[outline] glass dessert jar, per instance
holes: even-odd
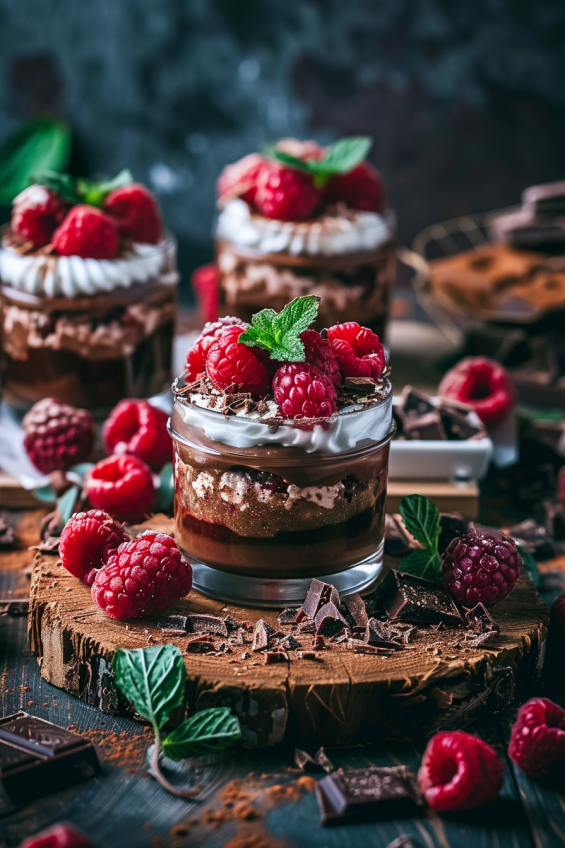
[[[125,397],[146,398],[170,387],[172,350],[177,298],[176,244],[173,236],[167,235],[157,244],[134,244],[117,258],[110,260],[84,259],[79,256],[59,256],[37,252],[27,254],[4,240],[0,254],[0,312],[3,398],[14,407],[24,409],[46,396],[101,412]]]
[[[381,568],[382,559],[389,446],[393,434],[391,385],[384,379],[378,400],[366,408],[354,405],[319,423],[306,425],[296,421],[269,421],[245,414],[245,403],[240,411],[226,413],[198,405],[202,401],[180,380],[173,385],[174,403],[169,429],[175,445],[175,533],[178,544],[194,567],[194,586],[206,594],[226,600],[260,606],[280,606],[302,602],[313,576],[333,584],[343,594],[364,590],[373,583]]]

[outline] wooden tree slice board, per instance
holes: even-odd
[[[482,712],[502,708],[512,696],[513,683],[533,676],[547,632],[548,610],[527,577],[522,577],[512,594],[494,610],[501,629],[500,635],[478,648],[469,647],[460,628],[438,632],[421,629],[410,647],[387,656],[358,654],[336,645],[317,652],[317,660],[300,660],[294,651],[289,662],[265,665],[261,654],[251,652],[251,643],[220,657],[185,653],[187,674],[186,707],[190,713],[210,706],[229,705],[240,718],[248,746],[269,746],[284,741],[308,745],[348,746],[376,740],[411,739],[439,728],[461,726]],[[110,619],[93,604],[89,588],[65,571],[54,554],[37,554],[32,578],[29,620],[30,647],[37,654],[43,678],[105,711],[117,711],[121,705],[112,679],[111,662],[115,648],[142,648],[150,644],[175,643],[184,653],[189,636],[164,637],[154,617],[125,623]],[[166,612],[230,614],[239,620],[275,622],[276,612],[229,606],[194,593]],[[306,649],[311,636],[299,636]],[[250,656],[241,660],[244,649]],[[159,529],[165,529],[162,517]]]

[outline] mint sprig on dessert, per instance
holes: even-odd
[[[424,548],[415,550],[402,560],[401,570],[419,577],[425,577],[432,580],[439,581],[441,576],[441,563],[439,555],[440,513],[435,504],[428,498],[422,495],[412,494],[401,499],[400,506],[400,512],[405,526],[408,531]]]
[[[315,321],[319,309],[320,297],[309,295],[294,299],[278,313],[271,309],[264,309],[252,316],[252,325],[239,336],[238,341],[249,347],[259,347],[267,351],[272,359],[290,362],[304,362],[306,358],[304,345],[299,335]]]
[[[123,169],[117,176],[110,180],[96,181],[80,178],[76,178],[70,174],[47,170],[38,171],[32,178],[33,183],[42,185],[51,190],[65,201],[74,205],[79,204],[85,204],[100,208],[111,191],[133,183],[133,177],[129,169]]]
[[[325,156],[320,160],[304,160],[280,150],[275,146],[268,149],[268,154],[285,165],[301,170],[313,175],[315,185],[320,188],[334,175],[348,173],[365,159],[372,143],[371,137],[366,136],[355,136],[342,139],[326,148]]]

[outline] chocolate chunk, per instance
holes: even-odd
[[[266,649],[270,638],[274,632],[274,629],[266,622],[262,619],[259,619],[255,626],[253,634],[253,640],[252,651],[258,651]]]
[[[314,756],[314,760],[320,765],[325,772],[330,773],[334,771],[335,767],[330,760],[327,755],[323,746],[318,749],[318,750]]]
[[[342,609],[345,608],[346,613],[346,617],[350,618],[353,625],[361,627],[367,626],[368,618],[365,603],[359,593],[355,593],[345,596],[342,600]]]
[[[448,592],[439,584],[391,569],[377,590],[377,595],[390,619],[394,620],[412,622],[418,624],[435,624],[442,623],[453,626],[457,626],[463,623],[462,617]]]
[[[218,652],[220,645],[212,634],[203,634],[193,638],[187,643],[186,650],[187,653],[207,654]]]
[[[407,419],[414,417],[418,418],[435,411],[435,406],[432,402],[430,396],[416,389],[409,385],[406,385],[403,390],[401,398],[400,409],[400,413],[405,423]]]
[[[304,651],[298,651],[298,658],[301,660],[307,660],[314,661],[318,659],[318,656],[315,651],[308,650]]]
[[[205,614],[190,614],[186,617],[189,632],[200,633],[214,633],[223,636],[228,636],[228,629],[225,620],[216,616]]]
[[[406,438],[410,440],[443,441],[447,438],[440,413],[436,410],[421,416],[411,416],[405,419],[404,426],[404,434]]]
[[[363,639],[364,643],[371,646],[392,650],[401,650],[403,645],[393,641],[389,637],[390,631],[386,629],[380,621],[372,617],[368,622]]]
[[[528,187],[522,192],[522,200],[523,208],[530,210],[536,215],[550,215],[561,216],[565,215],[565,181],[554,181],[556,182],[546,183]]]
[[[299,611],[299,608],[287,608],[282,610],[277,617],[277,623],[280,625],[285,625],[297,623],[297,615]]]
[[[188,616],[177,615],[159,616],[157,622],[157,627],[163,630],[172,631],[176,631],[180,633],[185,633],[189,632],[188,620]]]
[[[225,624],[229,633],[237,631],[241,627],[240,622],[236,620],[232,615],[226,615],[224,619]]]
[[[287,653],[283,651],[266,651],[264,655],[264,663],[267,664],[279,663],[284,662],[289,660],[289,657]]]
[[[462,441],[466,440],[483,438],[486,434],[485,428],[480,421],[474,421],[472,416],[468,413],[457,409],[442,402],[439,407],[439,412],[444,429],[448,439]]]
[[[49,536],[36,545],[30,546],[30,550],[35,550],[46,553],[53,553],[57,554],[59,551],[60,536]]]
[[[310,619],[314,619],[320,607],[329,602],[333,602],[337,607],[340,602],[339,594],[335,588],[329,584],[325,583],[314,578],[312,581],[303,604],[302,610],[306,618]]]
[[[456,512],[452,513],[440,513],[440,534],[438,542],[438,549],[440,554],[444,553],[451,541],[457,536],[461,536],[467,532],[467,527],[468,523],[461,513]]]
[[[348,821],[357,821],[384,818],[394,819],[411,817],[418,813],[423,803],[415,779],[404,765],[392,767],[374,767],[346,770],[340,769],[325,777],[318,783],[316,791],[321,813],[321,824],[326,825],[335,822],[342,824]]]
[[[460,703],[449,708],[439,716],[434,719],[426,728],[426,735],[431,736],[438,732],[446,730],[458,730],[467,726],[486,713],[496,713],[501,711],[513,700],[515,691],[515,681],[513,668],[506,666],[492,666],[487,662],[483,683],[478,692]]]
[[[334,602],[330,601],[320,608],[315,617],[316,630],[316,634],[328,637],[335,635],[349,625],[340,612]]]
[[[545,527],[538,523],[534,519],[530,518],[510,527],[506,533],[538,560],[546,560],[555,557],[555,548],[554,541]]]
[[[313,638],[312,643],[312,647],[317,650],[325,648],[326,644],[324,636],[317,633]]]
[[[333,765],[327,756],[322,746],[313,757],[305,751],[300,749],[295,749],[295,763],[303,772],[323,772],[330,773],[335,770]]]
[[[2,812],[7,812],[16,805],[27,804],[39,797],[67,788],[102,773],[94,747],[89,740],[51,723],[22,712],[0,719],[0,783],[3,797],[1,802]]]
[[[295,650],[301,647],[301,643],[291,634],[288,634],[275,642],[273,646],[275,648],[287,651]]]

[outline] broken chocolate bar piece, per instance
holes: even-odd
[[[404,434],[406,438],[410,440],[443,441],[447,438],[440,413],[434,409],[434,411],[421,416],[413,416],[407,417],[404,423]]]
[[[289,634],[279,639],[273,644],[273,648],[288,651],[296,650],[301,647],[301,643],[291,634]]]
[[[401,398],[400,413],[404,420],[414,417],[419,418],[427,414],[435,411],[435,407],[429,396],[407,384],[403,390]]]
[[[40,797],[69,787],[102,773],[95,749],[91,742],[85,738],[44,720],[33,717],[23,711],[0,720],[0,777],[1,813],[8,812],[16,806],[27,804]]]
[[[532,517],[510,527],[506,533],[515,540],[514,541],[534,556],[538,560],[545,560],[553,558],[556,554],[554,541],[545,527],[536,522]]]
[[[259,619],[255,626],[253,634],[253,639],[252,652],[263,650],[268,647],[269,638],[274,634],[274,629],[266,622],[262,619]]]
[[[401,650],[403,645],[393,641],[389,638],[389,630],[377,619],[371,618],[368,622],[363,639],[364,643],[371,646],[392,650]]]
[[[316,634],[328,637],[335,635],[348,626],[348,622],[341,614],[334,602],[330,601],[320,608],[315,617],[316,630]]]
[[[327,756],[323,747],[320,747],[313,757],[305,751],[297,748],[295,750],[295,763],[303,772],[319,772],[324,771],[330,774],[335,768]]]
[[[342,599],[342,608],[345,617],[351,619],[352,626],[365,627],[368,621],[368,618],[365,603],[359,593],[353,593],[353,594],[346,596]]]
[[[391,569],[383,581],[377,589],[377,595],[390,619],[397,621],[404,621],[419,624],[437,624],[441,623],[452,626],[458,626],[463,623],[463,619],[447,590],[438,584],[433,582]]]
[[[176,631],[183,634],[189,632],[188,620],[188,616],[179,615],[173,614],[175,615],[159,616],[157,621],[157,625],[161,630]]]
[[[341,768],[319,781],[316,791],[321,813],[321,824],[326,825],[335,822],[341,824],[351,821],[359,821],[383,818],[393,819],[411,817],[418,814],[423,802],[414,777],[404,765],[392,767],[373,767],[345,770]]]
[[[228,629],[225,620],[217,616],[206,614],[190,614],[186,617],[189,632],[200,633],[212,633],[224,636],[228,636]]]
[[[301,609],[305,617],[309,619],[314,619],[320,607],[329,602],[333,602],[338,607],[340,602],[339,594],[335,588],[331,585],[314,578],[312,581]]]
[[[479,420],[475,421],[469,413],[442,402],[438,408],[442,423],[448,439],[462,441],[483,438],[486,434],[484,427]]]
[[[297,615],[299,611],[299,608],[286,608],[281,611],[277,617],[277,623],[280,625],[288,625],[297,623]]]
[[[264,654],[264,662],[267,666],[267,664],[279,663],[284,662],[289,660],[288,652],[280,651],[266,651]]]

